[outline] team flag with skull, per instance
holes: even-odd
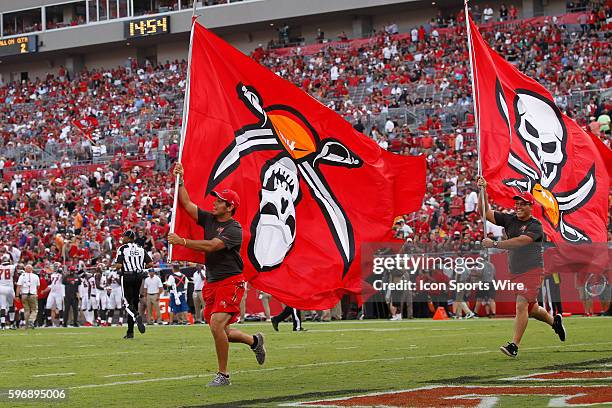
[[[488,180],[488,191],[494,201],[507,207],[513,207],[513,196],[518,192],[530,192],[537,201],[532,214],[540,220],[548,238],[560,248],[581,248],[571,254],[594,254],[585,246],[577,244],[606,243],[607,239],[609,177],[606,160],[590,136],[574,121],[562,113],[556,105],[550,93],[536,81],[524,75],[490,48],[483,39],[473,21],[469,19],[473,57],[474,80],[480,136],[480,150],[483,176]],[[606,254],[599,265],[607,263]]]
[[[387,237],[394,217],[420,209],[425,189],[425,162],[423,157],[405,157],[388,153],[371,140],[354,130],[348,122],[304,92],[235,49],[197,23],[193,27],[189,87],[187,91],[188,113],[181,160],[185,169],[185,185],[193,201],[204,210],[212,209],[211,191],[228,188],[237,192],[241,202],[235,217],[243,227],[242,255],[245,262],[244,274],[253,286],[272,295],[284,303],[301,309],[326,309],[334,306],[345,293],[358,294],[362,288],[359,257],[361,243],[381,241]],[[204,232],[179,207],[176,213],[175,230],[178,235],[200,240]],[[203,261],[202,254],[176,246],[173,255],[174,260]]]

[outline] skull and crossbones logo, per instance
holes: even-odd
[[[501,85],[498,80],[496,88],[496,96],[498,108],[508,127],[512,142],[512,128],[515,131],[533,165],[526,164],[511,148],[508,158],[509,166],[524,177],[503,180],[504,184],[517,189],[522,192],[530,192],[542,207],[544,217],[551,226],[560,233],[564,240],[574,243],[586,243],[592,241],[584,232],[564,221],[564,216],[581,208],[596,191],[595,169],[594,164],[574,189],[563,192],[555,192],[555,186],[561,178],[567,158],[566,146],[567,142],[567,130],[560,111],[553,102],[539,94],[525,89],[517,89],[513,104],[515,120],[514,127],[511,127],[508,109]]]
[[[301,198],[300,179],[307,184],[313,198],[319,205],[343,261],[345,275],[355,255],[354,231],[348,218],[319,169],[322,164],[354,168],[362,166],[362,160],[339,141],[332,138],[320,140],[318,134],[302,114],[292,107],[282,105],[264,106],[263,100],[255,88],[239,83],[236,88],[237,96],[259,120],[236,131],[234,140],[222,153],[216,161],[207,184],[207,194],[238,167],[242,158],[256,151],[280,151],[278,155],[266,162],[261,171],[261,185],[259,210],[251,223],[251,238],[248,249],[249,258],[258,271],[268,271],[280,266],[294,244],[297,231],[296,208]]]

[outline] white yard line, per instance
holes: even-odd
[[[259,373],[267,371],[277,371],[338,365],[355,364],[359,364],[375,362],[381,362],[398,361],[433,358],[457,357],[457,353],[444,353],[446,354],[393,357],[371,359],[359,360],[331,361],[296,365],[246,370],[239,370],[232,373],[234,375],[240,374]],[[69,387],[69,389],[82,389],[97,388],[128,385],[133,385],[152,382],[177,381],[205,377],[212,377],[215,373],[207,374],[187,375],[175,377],[164,377],[127,381],[98,384],[91,384]],[[521,350],[529,350],[550,349],[562,347],[575,347],[601,345],[607,345],[612,344],[612,342],[605,342],[601,343],[580,343],[576,344],[532,347],[525,347]],[[477,355],[495,353],[499,353],[499,350],[491,350],[477,351],[462,354],[461,356]]]
[[[133,373],[116,374],[112,374],[103,376],[103,378],[109,378],[126,376],[143,375],[145,374],[141,372],[135,372]]]
[[[60,376],[71,376],[77,374],[73,372],[69,372],[67,373],[56,373],[42,374],[32,375],[33,378],[45,377]]]
[[[74,358],[89,357],[103,357],[111,355],[137,354],[149,353],[149,351],[143,350],[141,351],[123,351],[111,352],[95,354],[83,354],[63,355],[53,356],[37,357],[20,359],[4,360],[0,362],[1,363],[16,363],[29,361],[50,360],[61,360]]]

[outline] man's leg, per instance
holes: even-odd
[[[25,326],[26,330],[28,327],[28,323],[30,312],[30,310],[29,297],[25,295],[22,295],[22,302],[24,309],[24,320],[26,325]]]
[[[78,313],[79,315],[78,298],[75,296],[74,296],[71,302],[72,302],[72,306],[73,316],[74,325],[76,328],[79,324]]]
[[[292,307],[293,325],[293,330],[295,331],[299,331],[303,330],[302,326],[301,311],[297,309],[293,308]]]
[[[514,325],[514,333],[513,342],[519,347],[522,338],[526,329],[528,323],[529,313],[528,309],[529,307],[529,302],[523,297],[519,295],[516,299],[516,313]]]
[[[227,313],[219,312],[214,314],[211,316],[210,327],[211,333],[215,342],[215,346],[218,362],[218,372],[227,376],[228,374],[227,366],[228,362],[229,336],[226,328],[231,318],[231,314]],[[234,334],[233,338],[238,339],[239,334]]]
[[[278,315],[271,318],[271,320],[273,327],[275,331],[278,331],[278,324],[283,321],[292,314],[293,309],[286,305],[282,312]]]
[[[153,295],[147,294],[147,324],[152,324],[152,320],[153,313],[152,315],[153,310],[155,297],[157,295]]]
[[[69,299],[66,297],[64,297],[64,302],[63,319],[62,317],[63,322],[61,322],[62,326],[65,327],[67,326],[69,314],[69,310],[70,306]]]
[[[33,295],[29,297],[30,307],[30,318],[29,320],[32,328],[35,327],[36,317],[37,319],[38,313],[38,300],[36,295]]]
[[[554,319],[552,315],[548,313],[545,309],[537,304],[535,304],[532,308],[529,313],[529,316],[535,318],[535,319],[546,323],[551,326],[553,325],[554,321]]]
[[[269,305],[270,295],[266,294],[262,294],[261,302],[263,306],[265,315],[266,321],[270,321],[271,317],[270,307]]]

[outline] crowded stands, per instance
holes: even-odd
[[[165,267],[170,216],[174,187],[168,171],[178,155],[178,142],[187,62],[175,61],[140,66],[132,58],[122,66],[105,69],[86,69],[71,76],[63,66],[43,78],[3,84],[0,88],[0,171],[4,177],[0,197],[0,240],[17,263],[31,263],[35,269],[51,272],[54,261],[84,270],[110,260],[122,232],[129,226],[160,267]],[[476,211],[476,145],[467,49],[462,23],[466,18],[460,13],[454,16],[441,16],[407,33],[399,33],[392,23],[366,39],[344,39],[338,43],[317,42],[317,48],[255,49],[253,58],[334,109],[382,147],[399,154],[426,154],[428,163],[427,190],[422,211],[398,218],[389,234],[427,252],[472,250],[482,236],[483,225]],[[610,70],[610,7],[585,13],[518,21],[515,8],[491,16],[474,9],[475,18],[484,24],[483,33],[494,49],[551,91],[559,107],[610,146],[611,77]],[[490,237],[501,239],[501,231],[488,228]]]

